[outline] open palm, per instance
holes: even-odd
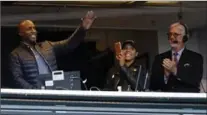
[[[93,11],[88,11],[84,18],[82,20],[82,24],[83,28],[87,30],[90,29],[91,26],[96,18],[96,17]]]

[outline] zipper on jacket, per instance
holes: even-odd
[[[137,91],[139,83],[140,75],[142,71],[142,65],[140,65],[139,68],[139,70],[136,83],[135,89],[135,93]]]
[[[33,52],[31,47],[28,46],[28,47],[30,50],[35,59],[35,62],[37,67],[38,75],[40,74],[39,71],[39,69],[36,59],[34,52]]]
[[[36,58],[34,53],[32,49],[27,43],[23,42],[20,42],[27,47],[30,51],[35,59],[36,60]],[[41,74],[39,72],[39,68],[37,62],[37,61],[35,61],[37,67],[38,75]]]

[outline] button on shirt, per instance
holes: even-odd
[[[176,52],[172,50],[172,58],[173,60],[175,53],[177,56],[176,55],[177,60],[177,64],[179,61],[181,56],[184,49],[185,48],[181,49],[178,53],[177,51],[177,55]],[[165,85],[166,83],[167,85],[168,79],[168,77],[164,76]]]

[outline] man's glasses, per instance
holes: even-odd
[[[174,33],[169,33],[171,32],[167,33],[167,36],[170,37],[172,36],[176,38],[177,37],[182,34]]]

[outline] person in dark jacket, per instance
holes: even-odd
[[[107,82],[105,86],[104,90],[108,90],[117,91],[119,86],[122,92],[123,91],[144,91],[146,88],[146,68],[145,70],[144,66],[140,65],[136,59],[138,53],[135,47],[135,42],[131,40],[126,40],[122,45],[122,49],[121,53],[115,58],[118,60],[118,65],[114,67],[113,67],[109,70],[107,78]]]
[[[150,90],[154,91],[173,92],[199,92],[200,90],[200,85],[202,77],[203,71],[203,58],[201,54],[197,53],[186,48],[185,45],[188,39],[189,35],[188,29],[186,25],[181,22],[177,22],[170,25],[168,36],[168,40],[171,47],[171,49],[163,53],[156,56],[153,63],[151,72],[150,83]]]
[[[52,71],[57,70],[56,57],[54,56],[58,56],[73,50],[74,49],[79,45],[81,41],[83,41],[86,34],[86,30],[90,28],[96,17],[93,11],[89,11],[86,15],[82,20],[82,24],[80,25],[70,37],[64,40],[55,42],[47,41],[42,42],[40,43],[36,43],[37,35],[37,31],[36,31],[34,23],[30,20],[25,20],[19,23],[19,35],[21,36],[22,40],[22,41],[18,47],[11,52],[10,57],[10,70],[12,74],[12,79],[14,80],[15,84],[15,88],[32,89],[36,89],[41,88],[41,83],[38,77],[41,74],[45,74],[52,73]]]

